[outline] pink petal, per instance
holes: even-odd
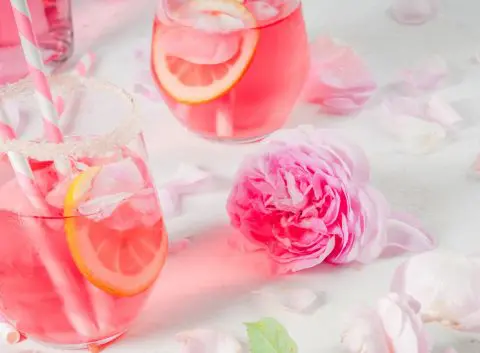
[[[396,270],[392,283],[392,290],[398,293],[410,295],[420,303],[422,317],[427,321],[436,321],[459,330],[474,331],[480,327],[480,314],[480,287],[477,282],[480,275],[480,264],[476,258],[450,252],[437,250],[414,256]]]
[[[173,241],[172,244],[169,244],[168,249],[169,254],[176,254],[186,249],[191,245],[191,241],[190,240],[185,238],[177,241]]]
[[[448,74],[448,67],[446,61],[441,57],[437,55],[434,55],[425,59],[412,68],[403,72],[403,78],[406,83],[415,89],[430,90],[436,88]]]
[[[430,120],[438,123],[447,128],[450,128],[457,124],[463,120],[461,116],[451,107],[452,106],[438,97],[434,96],[427,102],[426,107],[426,118]]]
[[[422,252],[431,250],[436,247],[436,242],[428,233],[424,231],[415,219],[408,215],[395,214],[394,218],[390,218],[387,223],[387,236],[385,246],[385,248],[394,247],[410,252]]]
[[[311,69],[306,81],[302,95],[303,99],[311,103],[321,105],[327,112],[335,114],[349,114],[360,109],[369,98],[376,87],[376,85],[368,69],[362,60],[350,47],[339,45],[329,38],[323,36],[316,39],[311,46]]]
[[[384,331],[382,323],[379,316],[374,310],[367,309],[354,317],[349,322],[349,326],[342,336],[342,343],[349,352],[354,353],[396,353],[391,351],[389,348],[389,343]]]
[[[242,348],[237,339],[231,335],[213,330],[205,329],[196,329],[190,331],[182,332],[176,335],[177,341],[183,343],[181,351],[183,353],[242,353]]]
[[[419,315],[410,306],[411,299],[407,296],[401,296],[395,293],[391,293],[385,297],[380,299],[378,303],[377,310],[383,324],[385,332],[389,339],[393,353],[409,353],[413,352],[422,353],[429,353],[431,346],[426,331]]]
[[[158,195],[163,214],[167,218],[172,218],[181,215],[181,204],[179,195],[173,190],[161,186],[158,190]]]
[[[458,353],[457,350],[456,350],[452,347],[447,347],[449,348],[445,349],[443,353]]]
[[[146,57],[145,52],[143,49],[137,49],[134,51],[134,55],[135,59],[139,60],[143,60]]]
[[[223,63],[229,60],[238,52],[240,43],[240,37],[236,34],[226,34],[208,33],[190,28],[176,27],[165,32],[160,38],[160,43],[162,50],[169,55],[177,57],[196,64],[218,64]],[[200,47],[197,43],[201,43]]]
[[[437,14],[439,5],[439,0],[394,0],[390,11],[393,18],[398,22],[402,24],[412,25],[416,25],[424,23],[427,21],[432,19]]]
[[[263,290],[259,293],[267,299],[269,303],[273,302],[284,308],[297,313],[310,314],[314,313],[317,309],[325,303],[325,292],[320,292],[318,293],[308,288],[302,287],[296,287],[292,286],[291,288],[276,287],[268,290]]]
[[[162,101],[162,99],[158,92],[152,90],[145,85],[143,84],[138,83],[134,85],[133,92],[137,94],[139,94],[148,99],[152,101],[157,102]]]
[[[393,115],[408,115],[418,117],[422,117],[425,113],[425,107],[422,101],[414,98],[401,96],[393,96],[386,99],[383,104],[389,111]]]
[[[380,120],[381,126],[385,131],[385,132],[396,138],[400,144],[401,149],[408,153],[415,154],[425,154],[433,152],[443,144],[447,136],[447,133],[444,127],[437,123],[428,121],[409,115],[392,115],[389,111],[384,111],[385,119]]]

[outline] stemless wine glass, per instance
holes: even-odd
[[[151,56],[151,65],[153,76],[166,103],[174,115],[190,130],[206,138],[235,142],[250,142],[260,139],[284,125],[300,94],[309,66],[308,43],[300,0],[201,0],[160,0],[154,23]]]
[[[147,158],[134,101],[128,94],[113,85],[92,79],[59,76],[50,79],[53,95],[65,99],[65,109],[60,119],[65,142],[59,144],[47,142],[41,134],[42,122],[34,95],[35,88],[29,79],[0,89],[1,112],[9,114],[17,108],[21,109],[21,116],[29,122],[28,126],[17,129],[17,140],[0,141],[0,313],[14,326],[28,337],[46,344],[70,349],[83,348],[91,344],[101,344],[112,340],[127,330],[143,306],[165,262],[167,251],[167,236],[157,195],[147,165]],[[43,197],[43,206],[33,206],[22,185],[26,181],[12,169],[6,154],[11,158],[21,156],[27,158],[34,175],[37,189]]]

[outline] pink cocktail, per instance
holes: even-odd
[[[163,267],[167,252],[167,236],[157,195],[146,164],[146,154],[135,108],[130,97],[114,86],[89,79],[59,77],[51,79],[54,93],[67,98],[72,91],[76,92],[74,101],[67,101],[65,114],[74,114],[75,134],[65,136],[65,142],[61,144],[38,142],[43,137],[37,135],[41,122],[29,82],[20,83],[0,90],[0,100],[5,106],[20,105],[31,117],[32,125],[19,140],[10,143],[0,142],[0,152],[20,153],[28,158],[37,182],[49,208],[48,212],[33,207],[21,188],[4,153],[0,159],[0,275],[0,314],[29,338],[62,348],[84,348],[92,344],[102,344],[114,339],[126,331],[138,315]],[[60,160],[69,160],[72,173],[64,174],[56,166]],[[120,123],[112,127],[112,121]]]
[[[29,6],[32,18],[34,32],[37,38],[43,54],[45,62],[49,65],[53,66],[67,59],[72,54],[73,46],[73,29],[71,15],[71,0],[27,0]],[[10,0],[0,0],[0,85],[6,83],[13,82],[27,75],[28,71],[20,44],[20,40],[10,4]]]
[[[190,130],[204,137],[226,141],[247,142],[257,140],[282,127],[288,118],[302,89],[309,65],[308,44],[300,0],[261,0],[257,1],[219,0],[194,1],[162,0],[159,6],[153,29],[151,64],[153,76],[167,105],[176,117]]]

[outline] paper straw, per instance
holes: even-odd
[[[37,42],[33,29],[29,8],[26,0],[10,0],[22,47],[29,71],[35,84],[36,90],[36,96],[44,122],[44,130],[50,141],[59,143],[63,141],[63,137],[58,125],[58,119],[57,112],[54,105],[50,88],[46,77],[42,55]]]
[[[27,218],[25,222],[26,224],[36,230],[35,234],[31,234],[31,241],[37,243],[37,247],[42,248],[42,259],[45,267],[58,293],[64,291],[66,286],[74,289],[74,285],[66,273],[60,261],[56,258],[56,254],[49,248],[50,240],[36,220]],[[13,170],[17,178],[17,182],[32,205],[32,206],[46,214],[49,212],[49,207],[44,198],[37,185],[31,168],[26,158],[19,153],[9,152],[7,154]],[[92,328],[87,318],[80,314],[74,314],[84,312],[80,301],[73,293],[69,293],[63,297],[65,306],[65,313],[70,322],[77,332],[87,337],[91,336]],[[0,130],[1,138],[6,140],[15,138],[15,134],[9,123],[9,119],[2,107],[0,105],[0,120],[5,129]]]

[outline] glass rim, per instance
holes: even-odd
[[[128,105],[123,119],[116,123],[110,132],[98,135],[88,136],[83,136],[79,139],[73,136],[65,137],[64,141],[60,143],[50,142],[46,140],[39,141],[22,139],[0,140],[0,153],[17,153],[25,157],[43,161],[52,161],[63,156],[76,158],[100,156],[121,146],[125,146],[131,142],[141,133],[140,114],[134,97],[124,89],[112,83],[101,79],[90,77],[83,77],[71,74],[58,74],[47,78],[49,82],[55,85],[63,85],[71,89],[80,86],[97,90],[105,90],[115,94]],[[34,99],[35,90],[32,78],[28,77],[14,83],[0,87],[0,109],[3,100],[14,98],[27,92]]]

